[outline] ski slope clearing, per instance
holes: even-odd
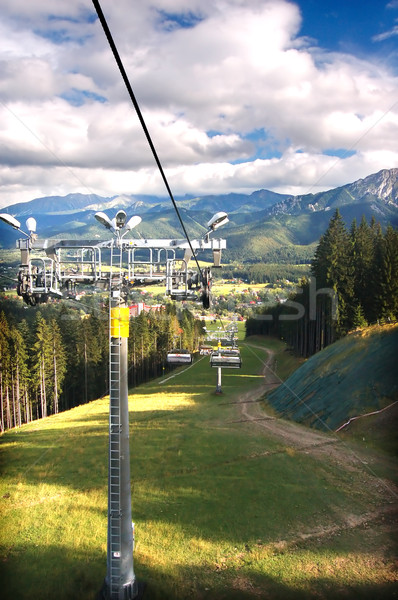
[[[132,509],[136,532],[134,563],[137,577],[147,583],[146,600],[271,600],[390,599],[398,592],[394,545],[396,490],[394,486],[394,464],[383,454],[363,449],[357,457],[357,446],[339,437],[277,418],[276,414],[261,412],[259,400],[266,389],[278,383],[272,366],[277,359],[279,373],[288,357],[283,344],[270,339],[241,343],[243,369],[223,372],[222,396],[215,395],[216,371],[209,366],[208,359],[195,361],[193,368],[177,370],[174,378],[157,380],[129,391],[130,416]],[[95,598],[106,572],[108,398],[104,398],[9,432],[1,437],[2,479],[0,484],[2,597],[6,600]]]

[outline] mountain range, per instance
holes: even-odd
[[[389,224],[398,227],[398,168],[382,171],[341,187],[319,193],[296,196],[280,194],[267,190],[259,190],[248,195],[235,193],[194,197],[187,196],[175,198],[188,235],[193,238],[202,236],[206,229],[205,225],[214,213],[222,210],[228,213],[230,221],[220,232],[220,237],[227,239],[227,249],[223,257],[224,262],[236,261],[245,262],[308,262],[320,237],[334,212],[338,207],[348,227],[355,218],[359,222],[363,215],[369,221],[373,216],[384,228]],[[169,198],[146,195],[126,195],[107,198],[92,194],[69,194],[65,196],[51,196],[5,207],[1,211],[12,215],[22,222],[31,215],[37,219],[37,232],[40,238],[55,237],[69,239],[106,239],[110,236],[94,217],[95,212],[104,211],[112,218],[118,209],[124,209],[128,216],[139,214],[143,221],[137,229],[140,236],[158,238],[183,237],[181,226]],[[19,234],[0,221],[0,247],[13,247]]]

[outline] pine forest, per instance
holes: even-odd
[[[246,335],[271,334],[286,340],[293,350],[302,356],[309,357],[352,330],[372,324],[398,320],[398,231],[389,225],[383,234],[381,226],[373,218],[369,225],[364,217],[358,226],[355,220],[348,231],[340,213],[337,209],[325,233],[321,237],[311,264],[311,276],[303,278],[296,290],[286,302],[265,307],[246,321]]]
[[[87,313],[78,308],[71,308],[64,302],[26,308],[18,299],[2,299],[0,303],[0,395],[1,431],[72,408],[107,394],[108,390],[109,349],[108,332],[108,309],[106,305],[95,307],[86,306]],[[194,319],[190,311],[183,309],[177,313],[175,306],[170,304],[158,312],[144,312],[130,320],[129,347],[129,386],[135,386],[161,374],[167,369],[166,360],[167,352],[175,345],[185,347],[192,351],[197,349],[203,333],[201,323]]]

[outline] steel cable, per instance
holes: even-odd
[[[195,260],[201,279],[203,279],[203,275],[184,224],[175,200],[152,140],[129,80],[106,20],[98,0],[92,0],[99,19],[113,54],[134,107],[157,165],[178,218],[192,254]]]

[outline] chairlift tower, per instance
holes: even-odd
[[[188,269],[189,247],[196,251],[209,250],[213,251],[214,267],[220,267],[221,250],[226,247],[225,239],[209,239],[210,234],[228,221],[226,213],[217,213],[208,223],[208,230],[202,239],[192,241],[173,239],[147,239],[123,240],[124,236],[141,222],[141,217],[133,216],[126,224],[126,213],[121,209],[112,220],[103,212],[96,213],[95,218],[108,229],[113,230],[114,238],[106,242],[70,240],[37,240],[35,219],[29,218],[26,223],[29,234],[22,230],[19,221],[6,213],[0,214],[0,220],[22,233],[26,238],[17,240],[17,247],[21,252],[21,262],[18,275],[17,292],[27,304],[32,305],[47,302],[50,297],[60,298],[76,298],[76,284],[100,286],[109,289],[109,430],[108,479],[107,571],[104,583],[99,594],[100,600],[135,600],[142,596],[143,588],[135,578],[133,561],[134,539],[131,500],[128,395],[128,356],[129,310],[126,302],[128,289],[136,285],[165,282],[167,295],[173,300],[201,300],[205,309],[210,303],[211,271],[207,268],[201,274],[201,280]],[[103,268],[103,250],[110,251],[110,271]],[[32,256],[32,250],[44,250],[47,256]],[[175,254],[176,250],[185,250],[184,260],[178,259]],[[145,260],[135,255],[141,251],[150,252]]]
[[[116,238],[112,240],[111,249],[109,280],[109,429],[108,476],[107,561],[107,571],[101,594],[104,600],[130,600],[138,598],[139,594],[138,584],[135,576],[133,561],[134,537],[132,518],[130,472],[129,420],[128,399],[128,357],[129,311],[123,286],[123,252],[121,230],[125,224],[122,217],[115,227]],[[119,211],[119,215],[125,211]]]
[[[227,337],[223,339],[221,336],[221,329],[217,332],[210,332],[207,339],[214,340],[218,340],[217,345],[217,349],[213,351],[210,357],[210,364],[213,368],[217,368],[217,380],[215,392],[218,396],[222,394],[222,368],[227,368],[231,369],[241,368],[242,363],[240,353],[236,343],[236,338],[234,329],[229,328],[224,332]]]
[[[217,381],[215,393],[218,395],[221,395],[222,393],[222,370],[220,366],[218,367],[217,368]],[[221,341],[219,341],[218,344],[218,351],[220,351],[221,345]]]

